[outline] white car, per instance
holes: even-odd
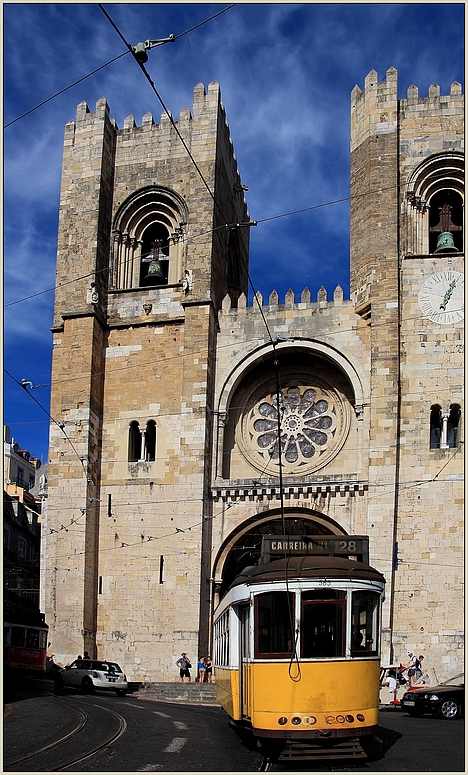
[[[126,676],[118,664],[114,662],[99,660],[82,660],[76,660],[70,665],[59,671],[54,671],[54,683],[56,691],[60,691],[65,687],[72,687],[79,688],[86,693],[92,693],[95,689],[114,690],[118,696],[126,696],[128,685]]]

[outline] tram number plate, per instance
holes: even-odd
[[[319,580],[319,586],[331,586],[331,581],[326,579],[321,579],[323,580]]]

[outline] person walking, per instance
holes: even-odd
[[[190,673],[191,663],[185,652],[182,652],[181,656],[176,663],[180,670],[180,681],[183,682],[185,678],[188,678],[188,682],[191,682],[191,675]]]
[[[414,685],[422,673],[420,667],[421,669],[421,663],[419,658],[412,652],[408,652],[408,656],[409,658],[407,675],[408,675],[410,687]]]

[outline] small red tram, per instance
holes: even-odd
[[[4,622],[4,668],[9,669],[14,669],[38,671],[45,672],[46,666],[48,627],[42,616],[19,622]]]

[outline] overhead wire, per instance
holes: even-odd
[[[58,91],[52,95],[26,111],[4,125],[5,129],[67,91],[90,77],[114,62],[131,52],[127,50],[111,59],[90,72],[86,75],[81,77],[72,83]],[[232,4],[201,22],[173,37],[174,41],[186,35],[234,7],[237,4]]]

